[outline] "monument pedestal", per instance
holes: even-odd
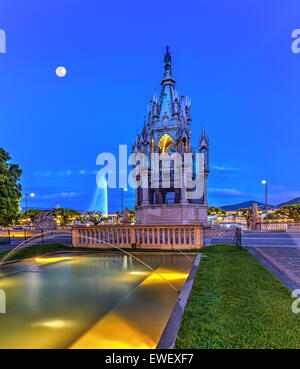
[[[207,206],[203,204],[192,204],[189,203],[185,204],[163,204],[143,206],[137,207],[136,212],[136,225],[196,225],[200,224],[205,226],[208,225],[207,218]]]

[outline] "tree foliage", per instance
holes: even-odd
[[[37,219],[38,219],[41,213],[42,212],[38,209],[28,209],[28,210],[22,213],[21,214],[21,218],[24,219],[29,219],[32,223]]]
[[[275,214],[280,216],[284,219],[291,219],[295,221],[300,221],[300,206],[299,204],[297,205],[287,205],[282,207],[275,212]]]
[[[111,218],[107,216],[103,216],[102,218],[102,222],[105,223],[109,223],[110,219]]]
[[[122,215],[119,211],[116,211],[116,212],[115,216],[116,214],[115,218],[117,223],[119,223],[120,219],[121,219]]]
[[[265,216],[264,220],[278,220],[283,219],[283,216],[278,213],[274,212],[276,213],[269,213]]]
[[[103,213],[99,211],[88,211],[85,216],[84,219],[84,221],[88,223],[92,223],[94,225],[98,225],[103,222],[104,218]]]
[[[211,206],[209,207],[208,208],[208,215],[226,215],[226,211],[220,208],[212,206]]]
[[[253,219],[252,208],[242,208],[237,211],[245,218],[247,224],[247,228],[249,229],[252,221]]]
[[[53,210],[52,215],[53,215],[58,218],[58,219],[60,226],[64,226],[69,224],[72,220],[79,220],[82,216],[82,214],[78,211],[73,209],[61,208],[57,208]]]
[[[18,213],[20,209],[20,202],[22,195],[21,190],[21,186],[19,182],[22,172],[19,166],[10,162],[11,158],[9,154],[2,148],[0,148],[0,224],[5,226],[10,225],[14,223],[18,217]]]

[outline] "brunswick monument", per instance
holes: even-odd
[[[134,145],[132,149],[133,153],[143,153],[147,160],[147,168],[138,176],[145,177],[138,180],[144,179],[144,186],[137,186],[135,203],[136,215],[136,225],[207,225],[207,181],[209,170],[208,159],[209,145],[204,128],[196,149],[192,148],[191,139],[191,100],[186,96],[180,96],[175,87],[175,80],[173,76],[171,55],[168,46],[164,56],[164,73],[161,82],[161,90],[159,97],[155,92],[148,108],[148,113],[141,133],[137,133]],[[161,162],[175,156],[183,159],[176,166],[173,161],[169,159],[169,165],[167,169],[170,179],[169,185],[165,186],[163,182],[163,169],[164,165],[160,162],[157,166],[156,176],[152,176],[155,165],[153,158],[155,152],[160,155]],[[186,181],[186,170],[190,171],[193,181],[201,173],[201,193],[197,196],[193,196],[196,188],[188,188]],[[196,161],[197,152],[202,158],[202,166],[197,168]],[[192,158],[187,166],[187,157]],[[175,178],[179,179],[179,186],[177,181]]]

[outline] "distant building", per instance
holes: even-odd
[[[168,46],[164,58],[164,73],[161,82],[161,90],[159,95],[154,94],[149,106],[147,116],[141,133],[137,133],[133,149],[133,153],[143,153],[147,156],[148,164],[148,173],[141,174],[147,177],[148,188],[138,187],[136,191],[136,200],[135,204],[136,214],[136,224],[207,224],[207,180],[209,171],[208,166],[208,159],[209,145],[204,128],[196,150],[192,149],[191,140],[191,100],[186,96],[180,96],[175,87],[175,80],[173,76],[171,55]],[[203,190],[200,197],[191,199],[188,194],[194,190],[185,186],[184,173],[182,173],[181,186],[176,186],[174,179],[175,174],[174,162],[170,161],[170,176],[171,180],[169,188],[162,188],[162,170],[161,165],[155,184],[150,174],[152,153],[166,154],[171,157],[173,153],[180,153],[184,162],[184,153],[191,153],[195,159],[196,153],[202,153],[204,158],[203,173]],[[197,174],[194,160],[192,164],[193,177]]]

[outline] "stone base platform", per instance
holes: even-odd
[[[139,206],[136,210],[136,220],[135,225],[202,225],[207,226],[207,206],[200,204],[189,204],[169,204],[147,205]]]

